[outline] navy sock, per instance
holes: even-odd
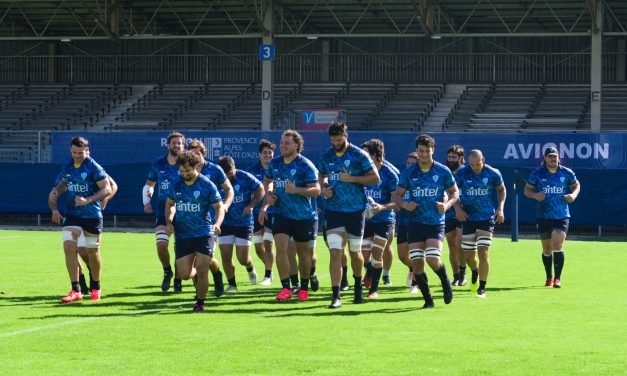
[[[487,281],[484,281],[480,280],[479,283],[479,289],[485,290]]]
[[[340,299],[340,290],[339,286],[332,286],[333,298],[334,299]]]
[[[284,278],[286,279],[281,279],[281,282],[282,288],[290,289],[290,279],[288,278]]]
[[[564,261],[565,255],[564,257],[564,252],[554,252],[553,257],[554,266],[555,270],[555,277],[556,279],[560,279],[562,270],[564,265]]]
[[[250,265],[252,266],[246,267],[246,269],[248,273],[252,272],[254,270],[254,266]]]
[[[71,286],[72,290],[76,292],[80,292],[81,291],[79,282],[77,281],[71,281]]]
[[[297,287],[298,285],[298,274],[294,274],[296,275],[290,275],[289,278],[293,287]]]
[[[460,266],[459,269],[459,279],[462,280],[465,276],[466,271],[466,267],[464,266]]]
[[[542,259],[545,270],[546,276],[547,279],[552,277],[552,271],[553,255],[546,256],[543,252],[542,254]]]
[[[348,285],[347,274],[347,266],[343,266],[345,267],[342,267],[343,272],[342,274],[341,285]]]
[[[264,278],[270,278],[272,273],[272,270],[270,270],[266,269],[265,271]]]
[[[354,285],[357,290],[357,287],[360,287],[361,289],[362,281],[362,277],[357,277],[353,275],[354,281],[355,281],[355,285]]]
[[[93,280],[89,283],[91,284],[91,289],[94,290],[100,290],[100,281],[97,281]]]
[[[203,299],[197,298],[196,303],[198,305],[204,305],[205,299]]]
[[[228,279],[228,284],[229,286],[233,286],[237,287],[236,280],[236,278],[234,277]]]
[[[300,289],[303,290],[307,291],[308,289],[309,282],[309,278],[301,278],[300,285]]]
[[[366,276],[370,276],[372,275],[373,267],[370,261],[364,265],[366,272]]]
[[[446,283],[447,279],[448,279],[445,266],[444,264],[441,264],[441,267],[437,270],[435,272],[438,276],[440,279],[442,284]],[[425,274],[426,276],[426,273]]]
[[[315,265],[314,267],[313,265],[310,271],[310,276],[311,276],[315,275],[316,269]]]
[[[381,269],[373,268],[372,273],[372,283],[369,291],[370,293],[378,291],[379,282],[383,269]]]
[[[478,277],[478,269],[476,269],[471,271],[472,273],[472,279],[471,279],[473,284],[477,283]]]
[[[165,274],[171,275],[173,273],[172,270],[171,266],[169,264],[168,266],[163,268]]]
[[[426,277],[426,273],[422,273],[422,274],[416,276],[417,283],[425,301],[426,302],[431,302],[433,301],[427,281],[425,277]]]

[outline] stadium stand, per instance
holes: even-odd
[[[627,91],[625,85],[604,85],[602,93],[602,110],[601,112],[603,128],[605,130],[618,130],[623,131],[627,130]]]

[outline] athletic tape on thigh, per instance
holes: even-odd
[[[269,232],[264,232],[263,239],[264,241],[273,242],[273,234]]]
[[[247,239],[239,238],[235,237],[235,245],[238,246],[249,246],[251,245],[251,241]]]
[[[492,239],[489,237],[481,236],[483,237],[478,237],[477,242],[477,246],[490,247],[491,245]]]
[[[350,252],[361,252],[362,240],[362,238],[350,238],[348,239],[349,247]]]
[[[426,253],[426,257],[439,258],[441,257],[441,249],[437,248],[427,248],[425,252]]]
[[[327,234],[327,243],[329,248],[332,249],[337,249],[341,250],[343,249],[342,245],[343,241],[343,237],[341,235],[334,233],[330,233],[332,234]]]
[[[378,236],[380,235],[375,234],[374,237],[375,242],[377,240],[387,242],[388,239],[384,237]]]
[[[82,231],[78,238],[77,245],[77,247],[86,247],[85,237],[83,232]]]
[[[384,247],[376,243],[372,243],[371,248],[376,248],[380,250],[383,250],[384,248]]]
[[[369,249],[372,245],[373,244],[372,240],[368,239],[363,239],[362,241],[362,245],[363,247],[367,247]]]
[[[551,251],[554,252],[552,253],[559,252],[563,253],[564,252],[563,249],[558,249],[560,250],[555,250]]]
[[[71,241],[76,242],[76,241],[73,237],[73,232],[69,230],[62,230],[62,240],[65,241]]]
[[[218,243],[222,245],[230,245],[234,244],[236,240],[234,235],[227,235],[225,236],[219,236],[218,239]]]
[[[169,243],[170,237],[170,236],[167,232],[163,231],[156,231],[155,236],[156,234],[156,242],[164,242]]]
[[[409,255],[411,260],[425,259],[424,258],[425,251],[422,249],[414,249],[409,251]]]
[[[252,238],[252,242],[256,244],[264,242],[263,241],[263,235],[253,235]]]
[[[88,248],[98,248],[99,246],[99,238],[97,237],[87,237],[86,235],[85,240],[85,247]]]
[[[464,251],[475,251],[476,249],[476,242],[474,234],[472,237],[462,237],[462,242],[461,246]]]

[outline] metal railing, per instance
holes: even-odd
[[[0,162],[21,163],[49,163],[51,160],[51,131],[0,131]]]
[[[325,55],[317,53],[278,55],[274,62],[274,78],[275,82],[461,82],[505,82],[512,83],[545,82],[559,83],[590,82],[590,53],[466,53],[358,54],[337,53]],[[215,55],[133,55],[117,56],[113,55],[47,56],[36,55],[24,56],[5,56],[0,59],[0,83],[89,83],[93,82],[128,83],[238,82],[259,82],[261,78],[261,65],[256,54]],[[604,82],[625,82],[625,54],[605,53],[602,61]]]

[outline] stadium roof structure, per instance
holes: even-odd
[[[597,11],[603,12],[602,34],[607,35],[627,35],[627,1],[623,0],[46,0],[0,0],[0,40],[135,39],[258,38],[271,35],[276,38],[299,37],[400,37],[519,36],[587,36],[596,28]]]

